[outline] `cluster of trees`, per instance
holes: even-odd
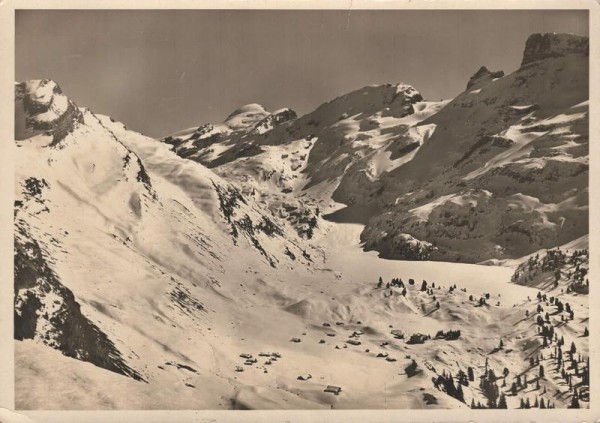
[[[435,335],[435,339],[455,340],[460,338],[461,334],[461,330],[449,330],[445,332],[443,330],[439,330]]]
[[[493,409],[496,408],[507,408],[506,401],[503,394],[500,393],[500,389],[497,384],[497,378],[493,369],[489,368],[487,357],[486,361],[484,373],[480,378],[480,384],[479,386],[483,394],[487,400],[487,408]],[[500,398],[502,395],[502,404]]]
[[[425,342],[426,340],[430,340],[432,336],[419,333],[414,333],[416,334],[412,334],[407,342],[407,343],[412,344],[421,344]]]
[[[589,252],[586,248],[581,250],[575,250],[569,262],[571,264],[575,266],[575,270],[571,274],[567,275],[572,282],[567,288],[567,292],[574,291],[583,294],[589,294],[589,282],[587,278],[588,270],[587,266],[582,266],[583,263],[589,263]]]
[[[561,345],[565,345],[562,339],[562,344],[555,346],[554,352],[550,354],[550,358],[556,366],[555,370],[568,386],[569,390],[572,394],[572,399],[569,408],[579,408],[579,399],[586,398],[589,391],[589,357],[585,361],[580,353],[576,360],[575,356],[577,349],[573,341],[568,351],[564,354]],[[577,377],[581,379],[578,385],[573,379]],[[567,357],[563,357],[566,353]]]
[[[550,250],[546,250],[546,254],[542,258],[538,253],[535,257],[530,257],[528,261],[517,269],[511,278],[512,282],[519,283],[524,283],[528,281],[532,281],[538,274],[553,272],[554,276],[554,288],[559,287],[559,281],[563,275],[571,282],[567,288],[567,292],[573,291],[584,294],[589,293],[589,282],[586,277],[588,273],[588,268],[586,264],[589,260],[589,251],[586,249],[576,250],[569,256],[568,252],[564,252],[559,248]],[[574,267],[574,270],[564,271],[569,266]]]
[[[516,374],[511,387],[508,391],[504,391],[500,388],[506,387],[506,379],[510,372],[506,367],[499,377],[489,365],[486,357],[485,370],[479,378],[479,387],[486,401],[483,405],[480,401],[471,400],[470,407],[474,409],[508,409],[506,396],[510,393],[513,397],[517,397],[520,391],[534,385],[539,392],[532,401],[527,397],[520,397],[520,407],[524,409],[533,408],[548,409],[555,408],[555,404],[549,399],[543,397],[547,392],[546,387],[540,387],[540,381],[546,378],[546,370],[542,362],[545,356],[541,353],[528,359],[530,368],[521,374]],[[586,361],[580,355],[576,358],[577,349],[575,344],[571,343],[569,350],[564,353],[567,357],[563,358],[562,346],[556,345],[553,353],[550,354],[550,359],[557,363],[556,371],[562,370],[561,376],[569,386],[569,390],[572,394],[568,408],[580,408],[580,400],[589,400],[589,357]],[[432,379],[434,386],[460,401],[465,402],[463,386],[468,387],[475,379],[474,368],[469,366],[466,373],[460,369],[455,377],[449,372],[443,371],[442,375]],[[577,376],[581,378],[580,384],[575,384],[573,378]],[[533,378],[527,376],[532,370],[535,374]],[[445,332],[438,331],[436,338]],[[561,337],[557,344],[565,340]],[[569,362],[571,366],[565,366],[565,362]],[[501,379],[502,385],[497,385]],[[499,348],[503,347],[502,340]],[[573,373],[568,372],[573,369]]]
[[[536,395],[533,405],[531,403],[529,397],[520,399],[520,404],[519,408],[524,409],[536,408],[545,409],[550,409],[555,408],[555,407],[554,403],[550,402],[549,400],[546,402],[543,397],[538,400],[538,398]]]
[[[455,381],[451,373],[444,370],[443,375],[438,375],[437,380],[436,378],[432,378],[435,387],[444,391],[448,395],[464,403],[465,401],[464,394],[462,386],[468,386],[468,380],[465,385],[460,380],[455,382]],[[466,381],[466,377],[464,380]]]
[[[536,310],[537,315],[536,321],[538,326],[542,327],[546,324],[551,324],[550,319],[550,315],[547,311],[543,317],[544,309],[541,304],[543,301],[547,305],[555,305],[557,313],[561,315],[561,321],[565,322],[566,321],[573,320],[575,316],[575,312],[572,308],[569,303],[564,303],[557,298],[553,297],[547,298],[546,294],[542,294],[538,291],[537,297],[539,301]],[[542,333],[542,335],[552,337],[553,329],[549,335],[542,330],[538,329],[538,333]],[[529,310],[526,310],[526,317],[529,317]],[[563,313],[567,313],[566,317]]]
[[[406,288],[402,280],[402,279],[395,278],[391,280],[392,281],[386,283],[386,289],[390,289],[390,297],[392,294],[392,290],[389,288],[396,287],[397,287],[401,289],[401,295],[406,296],[407,292]],[[383,288],[384,283],[382,277],[380,276],[377,285],[376,283],[376,288],[379,289]],[[414,280],[413,283],[414,285]]]

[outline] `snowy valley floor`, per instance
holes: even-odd
[[[16,405],[18,409],[272,409],[366,408],[378,409],[467,407],[471,401],[485,403],[478,381],[487,363],[493,369],[501,386],[503,368],[510,369],[504,389],[509,408],[517,408],[521,398],[528,398],[533,405],[536,396],[563,408],[570,404],[570,394],[549,356],[555,345],[540,350],[541,341],[536,331],[537,290],[508,283],[515,268],[433,262],[404,262],[379,259],[375,252],[364,253],[358,246],[361,225],[327,223],[331,227],[322,241],[324,262],[307,271],[302,268],[274,269],[272,274],[257,274],[247,267],[236,302],[215,295],[210,305],[211,311],[192,333],[182,330],[177,338],[162,338],[160,333],[147,334],[148,342],[161,341],[162,349],[142,345],[135,350],[146,364],[142,370],[149,383],[140,382],[62,355],[57,351],[29,340],[16,342]],[[579,354],[588,357],[587,338],[580,337],[587,323],[588,309],[587,296],[560,295],[575,311],[576,318],[567,324],[556,323],[557,333],[565,339],[564,352],[574,340]],[[464,387],[465,405],[434,386],[433,380],[445,373],[467,372],[468,365],[475,369],[475,381]],[[414,333],[430,334],[433,338],[438,330],[461,330],[459,340],[430,339],[423,344],[409,344],[391,334],[391,330],[401,330],[407,338]],[[538,357],[540,352],[545,356],[540,362],[547,370],[537,389],[538,367],[530,368],[530,357]],[[406,299],[398,288],[385,289],[385,282],[397,277],[402,278],[407,288]],[[507,393],[516,375],[530,382],[514,396]],[[433,296],[419,290],[423,279],[435,284]],[[251,354],[258,362],[246,366],[239,354]],[[339,395],[323,392],[328,384],[343,388]],[[490,294],[487,305],[478,306],[477,300],[486,293]],[[281,358],[261,356],[261,352],[278,352]],[[384,288],[375,289],[379,275],[384,279]],[[415,278],[414,286],[408,285],[408,278]],[[449,287],[455,284],[458,288],[449,294]],[[414,358],[417,368],[409,369]],[[361,345],[354,345],[347,340],[359,341]],[[501,338],[505,346],[497,350]]]

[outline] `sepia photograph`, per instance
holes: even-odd
[[[590,64],[590,9],[575,9],[316,9],[164,9],[17,8],[14,18],[14,135],[11,148],[10,224],[7,240],[14,254],[10,319],[14,379],[1,382],[14,393],[14,410],[126,410],[394,410],[398,419],[404,410],[462,410],[472,422],[475,410],[513,410],[594,409],[590,378],[598,329],[590,324]]]

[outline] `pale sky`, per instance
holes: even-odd
[[[508,73],[518,68],[527,36],[537,32],[567,32],[588,36],[588,12],[584,11],[354,11],[229,11],[222,10],[108,11],[45,11],[21,10],[16,12],[16,77],[18,81],[49,78],[57,81],[67,95],[78,104],[121,121],[130,128],[157,137],[208,122],[219,122],[240,105],[258,102],[270,111],[289,106],[301,115],[340,95],[368,85],[401,82],[413,85],[427,99],[451,98],[463,91],[470,76],[482,65]]]

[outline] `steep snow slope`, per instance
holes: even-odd
[[[123,126],[84,109],[69,131],[57,144],[51,135],[39,134],[19,142],[16,184],[15,314],[17,339],[33,339],[58,350],[64,354],[149,383],[156,378],[156,366],[213,352],[205,340],[216,302],[226,303],[245,290],[231,281],[244,281],[248,269],[303,266],[313,265],[310,246],[299,244],[293,231],[275,217],[246,201],[235,188],[205,168],[175,156],[164,144],[125,130]],[[207,366],[206,381],[220,378]],[[38,80],[24,86],[39,86]],[[205,406],[217,407],[216,403],[207,402]],[[189,333],[189,338],[180,337],[182,333]]]
[[[422,258],[476,262],[492,258],[499,259],[516,258],[538,250],[564,244],[588,233],[589,117],[588,112],[588,58],[583,47],[588,41],[583,37],[556,35],[560,49],[541,54],[545,47],[536,45],[535,41],[553,39],[551,34],[543,37],[533,36],[527,43],[524,66],[511,74],[498,79],[489,79],[476,90],[467,89],[438,113],[423,121],[423,125],[435,125],[436,129],[411,160],[372,183],[363,182],[361,192],[339,199],[349,204],[356,202],[377,204],[380,212],[369,223],[362,236],[368,249],[375,249],[388,258],[410,258],[412,248],[403,240],[408,235],[433,246]],[[412,211],[426,208],[431,211],[425,221]],[[573,51],[564,46],[578,46]],[[538,60],[529,59],[537,54]]]

